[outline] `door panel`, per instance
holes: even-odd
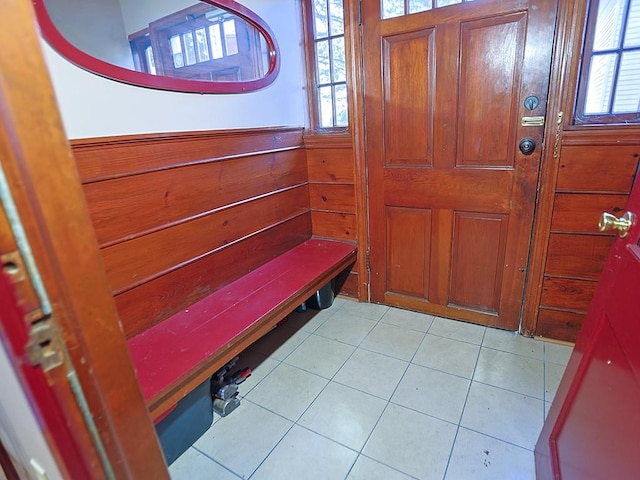
[[[431,230],[431,211],[427,210],[403,208],[388,207],[386,216],[387,220],[388,243],[400,246],[399,248],[388,251],[387,268],[387,284],[390,291],[398,294],[422,298],[428,297],[429,278],[428,279]]]
[[[363,0],[366,139],[369,187],[371,277],[371,300],[513,330],[518,328],[541,149],[526,157],[517,150],[519,139],[528,135],[541,144],[542,127],[522,127],[520,121],[523,115],[544,115],[548,82],[556,0],[518,0],[470,2],[384,20],[380,19],[380,0]],[[540,105],[533,111],[525,110],[522,99],[531,93],[540,97]]]
[[[385,71],[384,85],[385,97],[384,101],[385,129],[385,153],[384,157],[386,165],[398,165],[431,166],[433,162],[433,105],[435,89],[429,83],[425,84],[425,79],[434,78],[433,64],[434,58],[434,29],[428,29],[415,32],[391,36],[383,39],[383,52],[385,64],[389,66]],[[393,135],[395,130],[403,132],[403,135]]]
[[[465,22],[461,23],[461,47],[460,89],[458,118],[459,122],[458,135],[460,150],[456,166],[497,166],[512,167],[514,158],[514,136],[517,123],[520,80],[523,60],[522,49],[527,16],[521,13]]]
[[[627,238],[616,240],[611,249],[602,276],[565,372],[535,450],[537,478],[541,480],[556,478],[564,480],[617,479],[637,478],[640,471],[640,458],[637,453],[640,442],[640,369],[640,302],[637,294],[640,282],[640,225],[638,221],[640,210],[640,183],[636,182],[626,209],[636,216]]]
[[[487,214],[464,212],[454,212],[454,227],[451,275],[450,304],[472,310],[478,310],[497,315],[501,293],[503,256],[507,230],[507,221],[505,215]]]

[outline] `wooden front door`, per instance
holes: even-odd
[[[637,479],[640,474],[640,382],[640,269],[640,183],[636,181],[626,209],[634,215],[633,224],[627,237],[617,239],[611,250],[597,289],[535,450],[537,479],[541,480],[552,479]]]
[[[543,133],[543,126],[523,126],[523,117],[544,117],[546,105],[556,6],[555,0],[477,0],[381,20],[381,0],[363,0],[366,140],[369,183],[371,300],[378,302],[517,331],[525,281]],[[528,136],[538,145],[529,156],[520,152],[519,143]]]

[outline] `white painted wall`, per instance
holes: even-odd
[[[281,67],[279,75],[273,84],[259,91],[240,94],[191,94],[162,91],[133,86],[106,79],[84,70],[67,61],[44,42],[44,51],[65,129],[69,139],[148,133],[276,126],[302,126],[308,124],[306,85],[300,0],[241,0],[240,2],[262,17],[273,31],[281,51]]]

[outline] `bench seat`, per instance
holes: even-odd
[[[294,309],[321,287],[354,262],[356,258],[356,245],[349,242],[311,238],[165,320],[128,340],[128,345],[146,403],[153,419],[157,419],[171,409],[177,402],[246,348],[265,334]]]

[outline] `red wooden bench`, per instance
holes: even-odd
[[[251,344],[273,328],[276,324],[319,289],[356,260],[356,247],[353,243],[315,238],[310,238],[211,294],[152,327],[130,338],[128,344],[141,387],[152,418],[157,419],[170,410],[176,403]]]

